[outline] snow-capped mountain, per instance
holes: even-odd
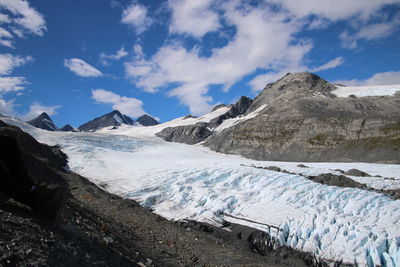
[[[144,126],[153,126],[159,124],[157,120],[156,120],[152,117],[146,114],[145,114],[141,116],[135,121],[137,122],[141,125]]]
[[[131,118],[117,110],[115,110],[102,116],[96,118],[82,125],[77,128],[81,131],[89,132],[98,130],[103,128],[112,126],[115,130],[118,126],[124,125],[145,126],[149,126],[159,124],[155,119],[148,115],[144,115],[139,117],[137,121],[132,120]]]
[[[132,119],[125,115],[121,114],[118,110],[115,110],[102,116],[96,118],[78,127],[79,131],[86,131],[84,132],[94,131],[101,128],[112,126],[119,126],[123,124],[130,125],[131,125],[135,122]]]
[[[54,123],[47,113],[43,112],[37,117],[29,121],[27,121],[27,123],[35,127],[50,131],[59,131],[61,130],[57,127],[56,127]]]

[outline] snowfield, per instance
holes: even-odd
[[[393,95],[398,91],[400,91],[400,85],[386,85],[382,86],[337,86],[337,90],[335,90],[331,92],[339,97],[347,97],[351,95],[354,95],[358,97],[370,96],[374,96]]]
[[[105,130],[101,133],[65,133],[44,131],[10,118],[2,118],[5,122],[17,125],[42,142],[52,145],[59,144],[68,156],[70,169],[105,187],[109,191],[138,201],[144,206],[169,219],[178,220],[190,219],[217,224],[223,219],[267,231],[279,239],[280,244],[289,246],[301,250],[314,253],[319,257],[329,260],[341,260],[345,263],[355,263],[361,266],[400,266],[400,200],[396,201],[382,194],[354,188],[343,188],[315,183],[301,176],[250,167],[250,165],[261,166],[277,166],[289,171],[311,175],[330,172],[334,169],[348,170],[354,168],[376,175],[393,178],[387,179],[376,177],[351,177],[376,188],[400,188],[400,165],[353,163],[305,163],[309,168],[296,167],[298,163],[255,161],[236,156],[216,153],[204,147],[165,142],[153,136],[151,127],[123,127],[114,131]],[[278,231],[260,224],[230,217],[228,215],[278,227]]]

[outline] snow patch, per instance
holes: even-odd
[[[339,97],[349,97],[350,95],[354,95],[358,97],[371,96],[376,96],[393,95],[398,91],[400,91],[400,85],[386,85],[382,86],[337,86],[337,90],[335,90],[331,92]]]

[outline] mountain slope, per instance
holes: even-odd
[[[212,135],[206,140],[205,145],[213,150],[226,153],[240,154],[250,158],[270,160],[309,161],[355,161],[400,163],[400,123],[398,119],[400,115],[400,93],[393,96],[373,96],[358,98],[337,98],[331,92],[336,88],[317,76],[309,73],[288,74],[276,82],[268,85],[255,99],[246,114],[261,108],[257,116],[243,121]]]
[[[62,128],[60,128],[61,131],[66,132],[77,132],[78,130],[73,127],[69,124],[64,125]]]
[[[47,113],[43,112],[37,117],[29,121],[27,121],[27,123],[35,127],[50,131],[59,131],[61,130],[57,128]]]
[[[117,110],[115,110],[102,116],[96,118],[78,127],[79,130],[88,132],[89,131],[94,131],[98,129],[110,126],[119,126],[123,124],[131,125],[133,124],[133,120],[127,116],[122,114]]]
[[[152,117],[146,114],[145,114],[141,116],[135,121],[137,122],[141,125],[144,126],[153,126],[159,124],[157,120],[156,120]]]

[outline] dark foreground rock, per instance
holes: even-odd
[[[20,147],[24,163],[30,175],[39,181],[62,181],[68,185],[70,193],[65,206],[64,217],[61,223],[55,225],[47,219],[32,211],[29,207],[12,200],[2,203],[0,209],[0,266],[152,266],[304,266],[311,263],[308,254],[296,252],[287,248],[272,251],[256,249],[255,242],[234,243],[228,232],[224,235],[215,235],[169,221],[143,208],[136,201],[124,199],[106,192],[86,179],[65,169],[66,157],[58,148],[41,144],[18,128],[1,123],[0,134],[14,137]]]

